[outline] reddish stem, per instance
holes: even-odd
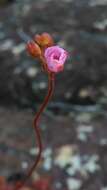
[[[39,149],[39,152],[35,161],[33,165],[27,175],[23,182],[21,184],[17,184],[15,188],[15,190],[18,190],[23,187],[26,182],[32,174],[34,170],[37,166],[41,158],[42,149],[42,145],[40,131],[38,126],[38,122],[42,113],[46,107],[53,93],[54,87],[54,77],[55,77],[54,73],[48,73],[48,91],[46,96],[41,106],[34,119],[33,124],[34,128],[37,138],[38,145]]]

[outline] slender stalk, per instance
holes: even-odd
[[[23,182],[21,184],[17,184],[14,190],[18,190],[23,187],[23,186],[32,174],[34,170],[37,166],[41,158],[42,148],[42,144],[40,132],[38,125],[39,120],[42,113],[46,107],[53,93],[54,87],[54,77],[55,77],[54,73],[48,73],[48,91],[46,96],[41,106],[34,119],[33,124],[34,129],[37,137],[38,146],[39,148],[39,152],[35,161],[33,165],[27,175]]]

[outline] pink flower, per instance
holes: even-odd
[[[66,52],[63,48],[61,48],[58,46],[52,46],[47,48],[46,49],[44,54],[45,60],[46,58],[46,63],[48,67],[48,68],[51,72],[55,72],[56,73],[62,71],[64,67],[64,64],[68,56],[67,50]]]

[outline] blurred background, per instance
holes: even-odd
[[[56,43],[70,52],[70,56],[65,66],[65,70],[56,76],[56,85],[53,97],[47,108],[41,118],[40,126],[43,145],[43,151],[41,161],[38,167],[33,173],[23,190],[101,190],[107,190],[107,99],[107,0],[17,0],[0,0],[0,190],[13,190],[14,184],[18,181],[22,181],[27,172],[33,164],[38,152],[38,149],[32,126],[33,117],[41,104],[47,91],[47,78],[46,74],[42,72],[39,62],[28,56],[25,50],[26,42],[36,34],[44,32],[50,33],[54,38]]]

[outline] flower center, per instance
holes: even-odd
[[[54,59],[59,60],[60,56],[60,54],[55,54],[53,57]]]
[[[58,55],[54,55],[53,58],[57,60],[59,60],[59,56]]]

